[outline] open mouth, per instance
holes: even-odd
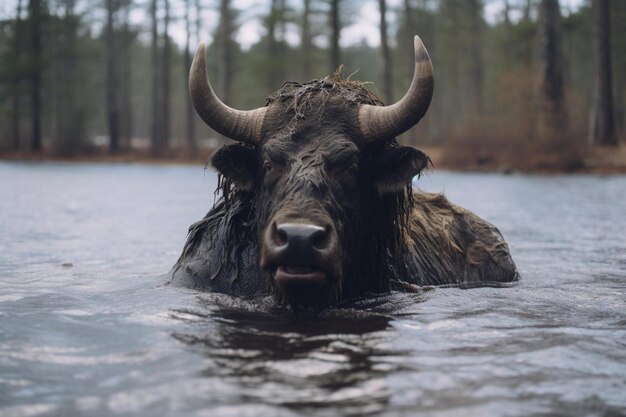
[[[326,283],[327,274],[320,269],[309,266],[282,265],[277,267],[275,275],[275,279],[278,284],[282,286],[288,286],[294,284],[317,285],[321,285]]]

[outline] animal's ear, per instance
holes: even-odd
[[[392,147],[375,156],[374,163],[375,186],[380,194],[396,193],[400,191],[409,184],[414,176],[420,174],[428,165],[430,161],[429,157],[421,151],[412,147],[404,146]]]
[[[241,144],[224,145],[214,153],[211,159],[212,165],[226,178],[232,181],[239,190],[249,191],[253,189],[255,182],[255,174],[257,171],[257,150]]]

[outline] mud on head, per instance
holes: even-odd
[[[206,79],[203,46],[199,49],[191,69],[190,89],[196,109],[206,122],[219,132],[245,143],[223,146],[212,158],[213,165],[228,182],[233,184],[235,192],[246,194],[254,206],[259,262],[265,282],[279,300],[295,307],[320,307],[367,292],[380,292],[389,290],[389,280],[403,268],[401,248],[411,200],[411,179],[428,165],[428,157],[416,148],[397,146],[394,137],[416,124],[427,110],[432,94],[432,65],[420,40],[416,37],[416,69],[414,79],[405,97],[387,108],[358,82],[344,80],[337,74],[304,84],[287,83],[268,99],[265,107],[249,111],[239,111],[226,106],[216,97]]]

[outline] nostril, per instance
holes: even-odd
[[[288,242],[288,232],[278,225],[278,228],[275,222],[273,225],[273,231],[272,236],[274,243],[278,246],[283,246],[287,244]]]
[[[311,245],[318,250],[322,250],[327,248],[329,244],[330,228],[331,227],[327,226],[323,229],[317,230],[312,234],[311,239]]]

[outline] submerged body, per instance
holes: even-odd
[[[399,145],[394,138],[419,122],[429,107],[434,85],[432,63],[421,41],[415,37],[415,76],[404,98],[387,107],[359,82],[342,79],[339,73],[303,84],[288,83],[267,99],[266,106],[250,111],[233,110],[218,99],[207,81],[204,47],[200,47],[190,73],[190,90],[194,104],[203,120],[220,133],[244,143],[224,146],[213,155],[212,163],[220,175],[221,199],[204,219],[192,226],[182,254],[172,271],[172,283],[229,294],[245,296],[269,293],[279,302],[296,307],[322,307],[367,294],[388,292],[393,289],[412,290],[421,285],[451,285],[472,286],[515,281],[519,277],[506,244],[496,228],[468,211],[450,204],[443,196],[413,191],[412,179],[428,166],[431,159],[417,148]]]

